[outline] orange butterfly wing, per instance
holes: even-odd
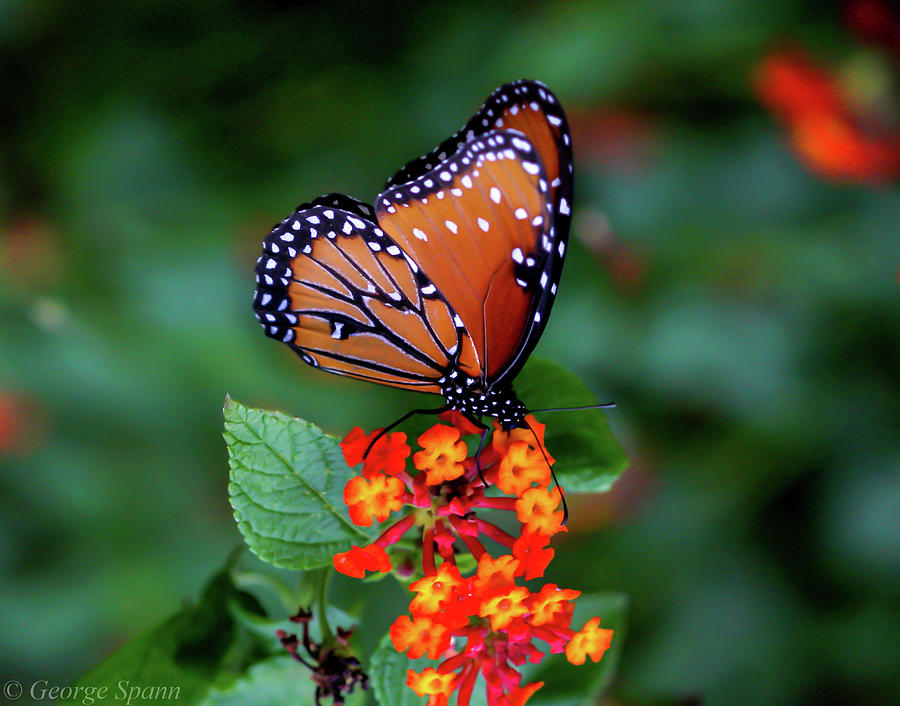
[[[573,187],[573,166],[571,140],[567,120],[557,99],[545,85],[539,81],[521,80],[500,87],[490,95],[483,105],[463,127],[431,152],[408,163],[388,181],[388,187],[400,186],[420,179],[464,146],[468,142],[494,130],[519,131],[534,147],[540,159],[549,188],[545,196],[550,214],[549,224],[532,248],[540,260],[538,284],[545,280],[545,286],[531,294],[529,313],[519,340],[512,342],[508,325],[504,327],[503,344],[494,352],[493,345],[488,344],[488,364],[493,383],[514,377],[542,334],[550,313],[561,275],[570,224]],[[497,321],[500,300],[492,297],[492,304],[486,307],[485,321]],[[511,359],[501,362],[502,352],[512,346],[516,355]],[[456,301],[457,289],[447,295],[451,301]],[[552,243],[552,252],[546,249],[547,239]]]
[[[546,260],[551,222],[544,169],[531,143],[516,133],[494,131],[474,139],[436,169],[407,184],[395,186],[383,193],[376,202],[377,220],[386,233],[412,257],[459,314],[474,345],[474,359],[460,359],[459,366],[467,374],[487,380],[495,377],[514,356],[529,323],[536,291],[540,290],[540,260]],[[542,253],[535,252],[536,244],[541,244]]]
[[[364,215],[365,205],[335,194],[299,208],[290,217],[275,227],[263,243],[263,253],[256,264],[257,288],[253,308],[267,335],[287,343],[309,364],[327,371],[398,387],[440,394],[440,379],[449,369],[458,351],[473,348],[457,316],[427,276],[392,239]],[[354,211],[338,208],[336,202]]]

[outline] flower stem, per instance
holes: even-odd
[[[334,637],[327,618],[327,598],[328,586],[332,571],[331,567],[325,567],[308,572],[314,585],[314,591],[315,615],[319,626],[320,634],[320,643],[324,645],[332,642]]]

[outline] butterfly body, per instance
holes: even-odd
[[[458,411],[470,418],[475,417],[488,416],[496,418],[505,430],[525,426],[524,420],[527,410],[525,406],[517,397],[511,385],[501,385],[485,389],[481,380],[460,374],[454,369],[447,375],[441,391],[448,409]]]
[[[565,117],[551,93],[539,82],[521,81],[498,88],[463,129],[428,154],[409,163],[394,176],[372,206],[343,195],[331,194],[300,206],[267,235],[256,268],[255,313],[267,335],[288,344],[307,363],[322,370],[397,387],[441,395],[447,407],[472,417],[491,416],[505,428],[523,426],[526,409],[513,392],[512,382],[545,327],[561,273],[568,231],[572,178],[570,141]]]

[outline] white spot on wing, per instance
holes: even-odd
[[[446,228],[455,234],[458,232],[458,227],[456,223],[450,220],[446,220],[445,223]]]
[[[518,149],[526,152],[531,150],[531,145],[525,140],[521,138],[517,137],[513,137],[512,140],[513,145]]]
[[[487,233],[490,227],[490,223],[485,219],[480,217],[476,220],[481,230]]]
[[[427,235],[423,231],[418,228],[413,228],[413,235],[417,238],[423,241],[428,241]]]

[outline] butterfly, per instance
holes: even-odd
[[[328,194],[301,205],[268,233],[256,264],[255,314],[267,335],[285,343],[308,364],[325,371],[400,388],[442,395],[445,410],[457,410],[483,428],[480,416],[494,417],[505,430],[525,426],[526,407],[516,396],[512,383],[545,329],[557,291],[566,252],[573,187],[572,147],[567,119],[555,95],[540,81],[519,80],[497,88],[461,129],[428,153],[409,162],[392,176],[372,206],[342,194]]]

